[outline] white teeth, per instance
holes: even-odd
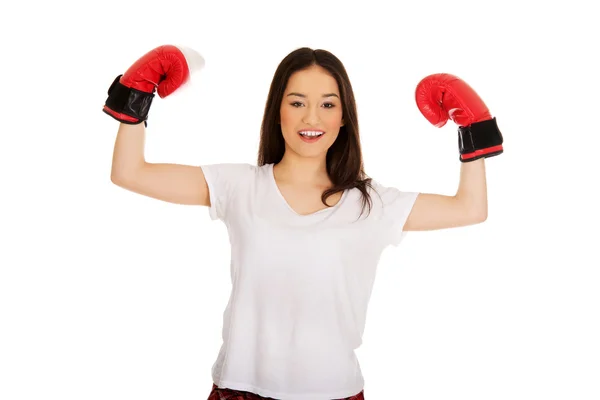
[[[318,131],[300,131],[299,133],[304,136],[320,136],[325,133],[324,132]]]

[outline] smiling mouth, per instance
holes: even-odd
[[[313,143],[317,141],[326,134],[322,131],[313,131],[307,130],[305,131],[299,131],[298,133],[303,141],[309,143]]]

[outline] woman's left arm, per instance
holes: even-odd
[[[487,191],[485,165],[485,159],[496,156],[503,153],[503,138],[496,121],[485,104],[476,92],[465,82],[454,75],[442,73],[429,75],[418,83],[415,95],[417,105],[423,116],[435,127],[443,127],[450,119],[458,125],[459,150],[461,165],[459,188],[454,196],[422,193],[418,195],[403,228],[406,231],[414,231],[433,230],[465,226],[481,223],[487,219]]]
[[[485,167],[485,158],[481,158],[471,162],[461,163],[459,188],[454,196],[424,193],[420,193],[404,226],[403,231],[416,231],[435,230],[472,225],[484,222],[487,218],[487,191]]]

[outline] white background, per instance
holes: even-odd
[[[229,295],[229,248],[224,225],[211,221],[205,208],[169,204],[128,192],[110,182],[111,157],[118,123],[101,112],[109,84],[144,52],[166,43],[192,46],[205,56],[206,66],[181,93],[153,102],[146,139],[146,160],[197,165],[220,162],[255,162],[262,114],[270,82],[279,60],[300,45],[330,50],[345,63],[355,91],[367,174],[382,182],[405,190],[455,194],[460,169],[455,125],[433,128],[414,106],[414,89],[420,78],[435,72],[454,73],[469,83],[486,102],[504,134],[505,154],[486,160],[489,194],[489,219],[481,225],[442,231],[410,233],[400,247],[386,250],[379,266],[362,347],[357,351],[366,380],[365,399],[454,400],[600,399],[600,273],[597,252],[599,63],[597,58],[598,22],[586,1],[493,3],[470,1],[432,1],[411,3],[318,1],[282,2],[170,1],[35,2],[2,6],[0,188],[0,400],[63,400],[206,399],[211,387],[210,369],[221,344],[222,315]]]

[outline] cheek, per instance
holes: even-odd
[[[328,127],[339,128],[341,124],[342,120],[342,114],[341,110],[336,112],[330,112],[326,114],[324,114],[323,119],[323,121]]]
[[[280,124],[283,136],[288,138],[290,133],[294,130],[297,124],[297,119],[292,112],[281,110],[280,113]]]
[[[298,119],[297,115],[295,115],[294,110],[290,110],[289,108],[283,107],[280,110],[280,121],[282,125],[287,125],[296,123],[297,118]]]

